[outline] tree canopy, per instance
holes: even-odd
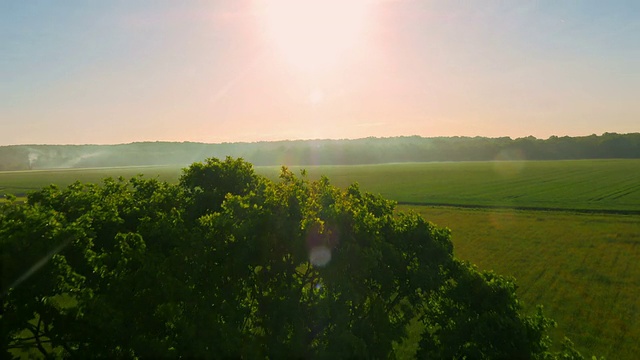
[[[408,340],[408,325],[415,320],[421,324],[416,356],[421,358],[514,359],[581,358],[568,341],[561,352],[551,352],[547,329],[554,323],[541,314],[525,315],[517,298],[514,280],[485,272],[455,258],[449,230],[438,227],[414,213],[398,213],[393,202],[362,191],[355,184],[346,189],[335,188],[326,177],[312,182],[283,168],[278,182],[254,174],[252,166],[241,159],[209,159],[185,169],[177,185],[143,177],[107,179],[100,185],[76,183],[64,189],[51,186],[31,194],[23,205],[12,201],[0,206],[0,254],[2,258],[2,300],[0,352],[6,358],[30,353],[45,357],[204,358],[234,357],[251,358],[394,358],[396,345]]]

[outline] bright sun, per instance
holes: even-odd
[[[265,0],[260,3],[260,13],[263,18],[266,32],[270,40],[275,46],[283,58],[293,66],[306,71],[319,71],[333,66],[346,54],[357,46],[365,26],[365,21],[369,0]]]

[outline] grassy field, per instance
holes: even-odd
[[[404,203],[439,205],[466,205],[496,207],[521,207],[525,208],[640,211],[640,160],[576,160],[570,161],[530,161],[423,163],[322,167],[306,167],[312,177],[321,173],[327,175],[334,184],[343,186],[356,180],[364,189]]]
[[[305,166],[311,178],[327,175],[335,185],[344,186],[357,181],[364,190],[374,192],[403,203],[441,205],[590,210],[629,211],[640,213],[640,160],[627,160],[529,161],[476,162],[422,163],[346,166]],[[182,168],[178,166],[156,166],[152,167],[134,167],[0,172],[0,195],[4,193],[24,194],[28,191],[53,183],[64,186],[78,180],[85,182],[96,182],[107,176],[118,176],[131,177],[139,173],[169,181],[176,181]],[[257,167],[256,171],[274,179],[279,174],[279,167]],[[301,167],[292,167],[297,172]]]
[[[554,335],[560,340],[565,336],[570,337],[585,355],[597,354],[612,359],[636,359],[640,351],[640,264],[640,217],[625,215],[580,214],[564,212],[470,209],[416,206],[400,206],[401,210],[417,211],[430,221],[452,229],[456,257],[473,262],[481,269],[515,277],[519,286],[519,295],[531,313],[539,303],[544,305],[546,314],[559,322]]]
[[[480,268],[515,277],[520,287],[518,292],[530,311],[538,304],[544,305],[548,315],[559,321],[556,337],[569,336],[585,354],[604,355],[611,359],[635,359],[640,351],[640,233],[640,160],[582,160],[576,161],[473,162],[344,166],[305,166],[311,179],[327,174],[333,184],[343,187],[357,181],[363,189],[408,204],[426,204],[430,206],[401,205],[401,209],[417,211],[436,224],[452,228],[456,255],[475,264]],[[64,186],[76,181],[97,182],[108,175],[130,177],[140,173],[169,181],[176,181],[180,173],[180,166],[166,167],[135,167],[125,168],[0,172],[0,193],[22,194],[52,183]],[[271,178],[278,177],[279,167],[257,167],[257,172]],[[567,210],[593,211],[602,213],[579,213]],[[607,214],[603,212],[619,212],[631,215]],[[449,204],[456,207],[432,206]]]
[[[19,196],[23,196],[28,192],[53,184],[63,187],[71,184],[76,181],[99,183],[106,177],[117,177],[122,176],[126,178],[130,178],[142,173],[147,177],[158,177],[159,179],[171,182],[176,182],[181,172],[181,166],[151,166],[143,167],[137,166],[135,167],[97,168],[85,169],[63,169],[41,170],[9,171],[0,172],[0,196],[4,194],[14,194]]]

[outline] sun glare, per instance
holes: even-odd
[[[306,71],[316,71],[325,69],[334,65],[357,47],[365,26],[368,0],[350,0],[346,1],[332,0],[265,0],[260,3],[260,12],[264,22],[266,34],[284,60],[288,62],[293,66]]]

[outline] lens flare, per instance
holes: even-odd
[[[330,249],[323,245],[319,245],[321,246],[314,247],[310,250],[309,257],[309,261],[315,266],[323,267],[327,265],[331,260],[331,253]]]

